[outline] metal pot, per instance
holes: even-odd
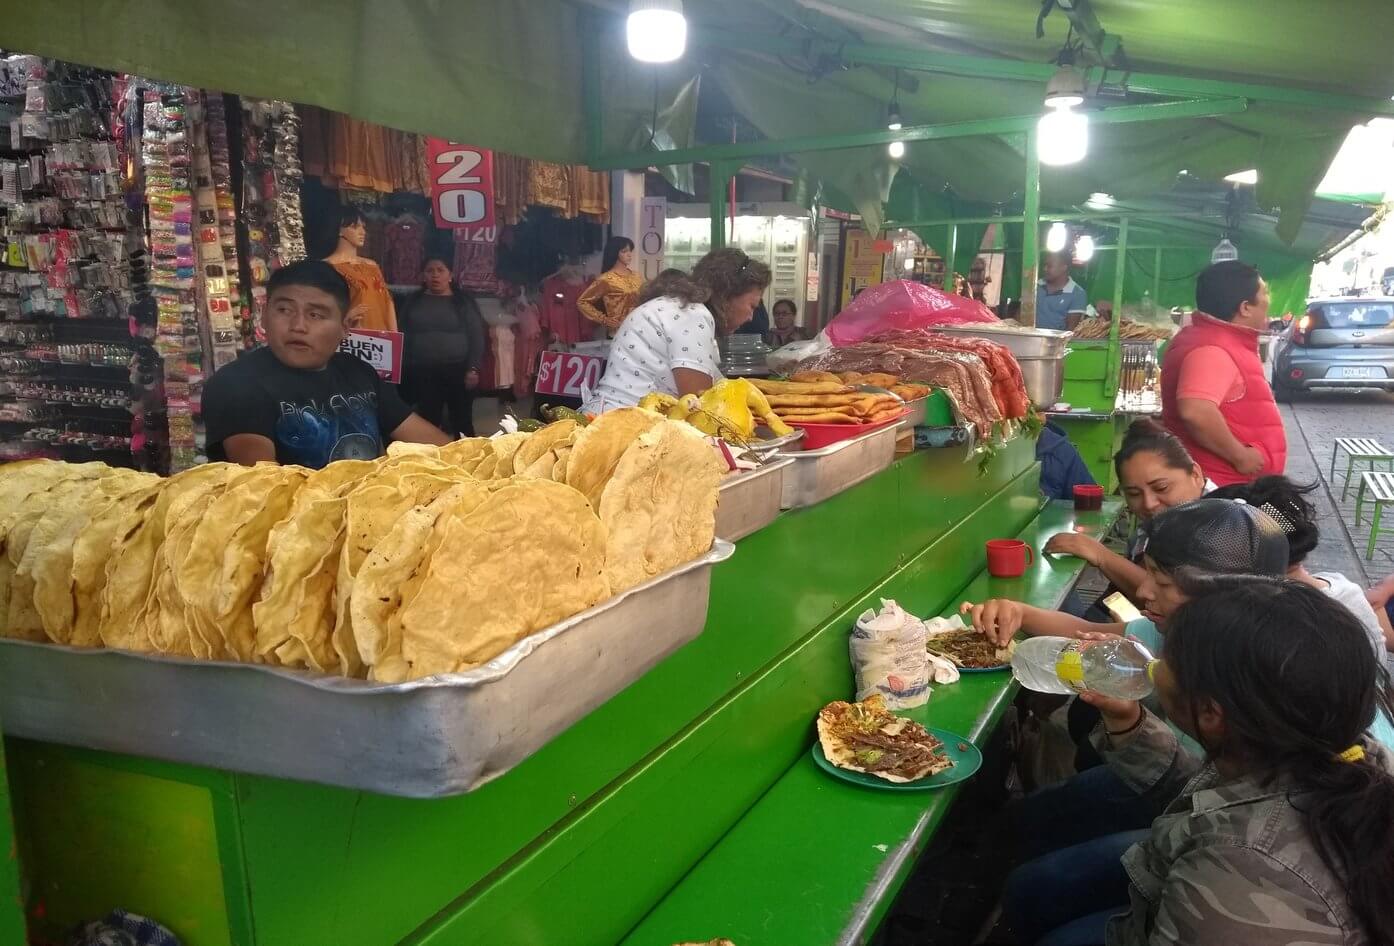
[[[1033,403],[1041,407],[1047,407],[1059,401],[1063,386],[1064,374],[1064,351],[1059,356],[1049,357],[1016,356],[1028,394]]]
[[[1040,358],[1063,357],[1066,347],[1072,336],[1070,332],[1047,329],[1014,329],[997,327],[990,324],[934,327],[932,331],[951,335],[982,338],[1005,346],[1019,360],[1023,358]]]

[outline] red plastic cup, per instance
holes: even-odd
[[[1073,487],[1074,506],[1077,511],[1097,511],[1102,509],[1104,490],[1101,486],[1089,484],[1081,484]]]
[[[997,539],[986,542],[987,566],[990,575],[1001,578],[1014,578],[1021,577],[1029,564],[1034,563],[1034,552],[1030,546],[1018,539]]]

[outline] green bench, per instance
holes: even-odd
[[[1353,469],[1356,463],[1365,463],[1366,469],[1374,471],[1376,464],[1384,464],[1385,470],[1394,472],[1394,453],[1372,438],[1337,438],[1333,445],[1330,480],[1334,483],[1337,473],[1337,460],[1340,453],[1346,453],[1346,466],[1343,475],[1342,503],[1346,500],[1352,475],[1358,471]]]
[[[807,751],[741,818],[623,942],[627,946],[657,946],[727,937],[741,946],[780,946],[865,943],[882,922],[919,856],[939,828],[964,783],[929,792],[879,792],[842,783],[818,769]],[[928,704],[905,714],[926,724],[959,733],[983,748],[989,741],[1018,689],[1009,672],[964,675],[956,685],[935,685]],[[921,613],[946,613],[962,602],[1009,596],[1045,608],[1059,607],[1085,568],[1079,558],[1042,556],[1021,580],[993,579],[983,572],[949,600],[936,602],[925,612],[924,603],[902,600],[902,604]],[[1018,536],[1039,550],[1050,536],[1075,527],[1077,515],[1069,503],[1049,502]],[[1091,534],[1103,535],[1120,512],[1121,504],[1110,500],[1103,513],[1077,514]],[[812,746],[814,729],[810,718],[805,745]]]
[[[1372,559],[1379,535],[1394,533],[1394,529],[1382,528],[1381,523],[1383,508],[1387,505],[1394,505],[1394,472],[1367,471],[1361,474],[1361,481],[1357,493],[1355,509],[1355,523],[1357,528],[1362,525],[1364,504],[1368,501],[1373,503],[1372,521],[1367,547],[1367,560]]]

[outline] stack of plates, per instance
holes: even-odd
[[[721,369],[724,376],[733,377],[768,374],[769,370],[765,362],[770,350],[759,334],[737,334],[720,339],[720,349],[722,357]]]

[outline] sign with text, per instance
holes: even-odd
[[[426,146],[431,198],[435,222],[438,227],[451,229],[468,228],[474,231],[486,231],[495,226],[494,175],[492,151],[428,136]]]
[[[535,388],[536,394],[580,398],[584,390],[593,390],[598,386],[606,363],[605,359],[597,356],[564,352],[546,351],[541,354]]]
[[[636,237],[639,262],[639,271],[646,280],[652,280],[664,267],[667,206],[667,199],[663,197],[645,197],[642,201],[641,209],[640,230]]]
[[[398,385],[401,381],[404,335],[400,332],[352,329],[340,346],[339,351],[364,361],[376,370],[381,378]]]

